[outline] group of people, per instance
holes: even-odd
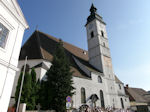
[[[87,105],[83,105],[85,106],[81,106],[78,110],[74,110],[71,112],[135,112],[133,110],[129,109],[117,109],[109,107],[105,109],[100,107],[90,107]]]

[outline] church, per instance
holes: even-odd
[[[97,12],[96,7],[92,4],[90,10],[90,14],[85,25],[87,33],[88,51],[85,50],[70,44],[66,42],[63,42],[63,46],[65,50],[67,56],[71,64],[71,71],[74,71],[73,76],[73,86],[75,89],[75,93],[72,98],[72,108],[78,108],[84,104],[91,106],[91,101],[93,96],[97,96],[97,100],[95,103],[96,106],[107,108],[108,107],[122,108],[126,108],[130,107],[129,98],[126,94],[124,89],[124,85],[117,77],[113,72],[112,63],[108,41],[106,29],[106,24],[101,16]],[[51,67],[51,63],[56,45],[59,41],[59,39],[44,33],[40,31],[36,30],[29,38],[23,46],[22,46],[19,59],[19,66],[20,70],[24,65],[25,57],[28,56],[27,64],[30,68],[34,67],[37,75],[37,79],[43,80],[47,70]],[[15,90],[20,72],[18,72],[15,79],[14,90],[13,88],[11,103],[12,104],[14,103],[14,99]]]

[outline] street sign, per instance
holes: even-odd
[[[71,102],[72,100],[70,96],[67,96],[66,99],[67,102]]]
[[[71,104],[72,103],[68,102],[66,104],[66,109],[70,109],[71,108]]]

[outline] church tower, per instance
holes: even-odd
[[[89,59],[89,63],[100,71],[103,72],[104,76],[103,76],[106,80],[105,79],[106,94],[105,94],[108,107],[109,106],[115,106],[116,108],[115,102],[117,102],[117,91],[115,85],[115,76],[113,72],[112,63],[111,59],[109,46],[108,43],[108,39],[106,29],[106,24],[101,16],[97,14],[97,10],[94,6],[93,3],[90,9],[90,15],[87,19],[86,28],[87,32],[88,50]]]
[[[97,14],[97,10],[94,6],[93,3],[90,9],[90,15],[87,19],[86,27],[87,33],[88,49],[89,59],[89,63],[102,72],[103,72],[105,76],[107,74],[109,77],[110,75],[108,74],[112,74],[113,73],[112,68],[112,64],[111,59],[110,52],[108,44],[108,41],[106,29],[106,23],[104,22],[102,17]]]

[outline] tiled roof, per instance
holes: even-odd
[[[148,92],[147,92],[144,90],[140,88],[135,88],[125,87],[126,94],[130,96],[129,97],[130,101],[134,101],[142,103],[146,103],[150,102],[150,98],[147,97]]]
[[[54,50],[55,52],[56,46],[56,45],[59,41],[60,40],[56,38],[52,36],[51,36],[39,31],[35,31],[23,46],[22,46],[20,54],[19,60],[24,60],[26,56],[28,56],[28,60],[33,59],[43,59],[47,60],[52,61]],[[81,61],[84,65],[89,67],[91,70],[96,71],[98,71],[88,63],[88,52],[84,50],[74,46],[66,42],[63,42],[63,46],[65,49],[66,54],[69,58],[69,60],[71,64],[71,71],[74,71],[73,75],[78,77],[85,78],[89,78],[84,71],[83,71],[77,66],[72,57],[73,56],[77,57],[77,59]]]
[[[120,81],[116,75],[115,74],[115,79],[116,83],[122,84],[124,83]]]
[[[20,54],[19,60],[24,60],[27,55],[28,57],[28,59],[43,59],[47,60],[52,61],[54,50],[55,52],[56,46],[56,45],[59,41],[60,40],[54,37],[39,31],[35,31],[23,46],[22,46]],[[97,72],[102,73],[102,72],[93,67],[88,61],[89,60],[88,56],[88,52],[87,51],[77,47],[73,45],[66,42],[63,42],[63,46],[65,49],[66,55],[67,55],[69,60],[71,64],[71,70],[74,71],[73,76],[84,78],[91,78],[78,66],[73,58],[74,55],[89,71],[93,72]],[[120,79],[116,78],[118,79],[117,81]]]

